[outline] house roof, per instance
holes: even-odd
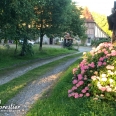
[[[94,20],[88,8],[86,6],[83,10],[82,15],[84,16],[85,20],[85,22],[94,22]]]

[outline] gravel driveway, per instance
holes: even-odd
[[[12,112],[2,112],[0,115],[1,116],[22,116],[28,111],[32,104],[42,96],[42,93],[49,89],[59,77],[59,76],[62,72],[64,70],[67,68],[74,62],[79,58],[77,57],[72,59],[71,58],[68,62],[64,62],[64,63],[57,66],[51,71],[49,72],[47,72],[37,80],[32,82],[22,90],[14,97],[10,100],[8,102],[5,106],[9,106],[9,105],[13,104],[17,106],[21,106],[20,107],[19,109]]]
[[[33,69],[48,63],[52,62],[56,60],[58,60],[67,56],[71,56],[73,54],[67,54],[69,55],[64,55],[60,56],[45,60],[41,60],[37,62],[37,61],[33,63],[25,65],[25,66],[15,68],[15,69],[10,70],[10,73],[9,71],[4,74],[5,75],[0,75],[0,85],[4,84],[14,79],[15,78],[19,77],[20,76]],[[76,53],[74,54],[76,54],[80,53],[78,52]]]
[[[28,65],[26,65],[22,67],[19,68],[19,67],[12,70],[11,69],[9,73],[9,71],[4,74],[6,75],[2,74],[4,75],[0,75],[0,85],[4,84],[12,80],[13,79],[18,77],[33,69],[48,63],[52,62],[56,60],[58,60],[67,56],[71,56],[73,54],[67,54],[69,55],[64,55],[60,56],[45,60],[42,60],[37,62],[37,61]],[[80,51],[76,53],[76,54],[80,52],[89,51],[91,50],[91,47],[81,47],[80,45],[79,50]],[[60,46],[51,46],[54,47],[62,47]],[[45,47],[50,47],[48,46],[47,46]]]
[[[9,99],[8,103],[4,106],[13,105],[21,107],[17,110],[12,111],[10,112],[4,111],[0,113],[0,116],[21,116],[25,115],[25,114],[30,108],[32,104],[42,96],[42,93],[49,89],[59,77],[59,76],[62,72],[64,70],[67,68],[74,62],[79,58],[77,57],[72,59],[71,58],[68,62],[64,62],[64,63],[57,66],[51,71],[50,72],[46,72],[43,76],[37,78],[39,78],[39,79],[35,81],[32,82],[23,89],[14,97],[10,100]],[[34,63],[29,66],[17,69],[12,70],[9,74],[4,75],[1,77],[0,78],[0,85],[4,84],[13,79],[18,77],[18,76],[22,75],[28,71],[33,69],[39,66],[41,66],[43,65],[59,59],[63,58],[63,57],[71,55],[71,54],[68,55],[60,56],[56,58],[54,58],[47,60],[42,60],[44,61]],[[88,51],[91,49],[86,49],[84,48],[79,51],[81,52]]]

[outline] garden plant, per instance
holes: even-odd
[[[72,84],[73,84],[71,89],[69,90],[68,91],[68,97],[80,98],[83,97],[93,97],[93,99],[99,100],[103,99],[105,100],[109,100],[116,101],[116,64],[116,48],[113,44],[109,43],[105,42],[107,43],[101,43],[98,47],[94,48],[89,52],[87,53],[83,53],[83,58],[81,62],[79,63],[78,67],[74,68],[73,71],[74,76],[72,80]]]

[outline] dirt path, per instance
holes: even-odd
[[[52,62],[56,60],[58,60],[67,56],[71,56],[73,54],[67,54],[69,55],[64,55],[60,56],[45,60],[42,60],[37,62],[37,61],[26,65],[21,67],[18,67],[9,71],[5,71],[7,72],[4,74],[0,74],[0,85],[4,84],[14,79],[15,78],[19,77],[20,76],[33,69],[48,63]],[[91,50],[91,47],[79,47],[79,50],[80,52],[89,51]],[[78,51],[76,54],[79,53]],[[52,47],[54,47],[53,45]]]
[[[15,96],[15,97],[8,101],[9,102],[5,105],[7,106],[13,104],[18,105],[16,106],[20,106],[20,108],[19,109],[14,111],[15,112],[2,112],[0,115],[1,116],[23,116],[30,108],[32,104],[42,96],[42,93],[49,89],[59,77],[59,76],[62,72],[64,70],[69,67],[72,63],[76,61],[79,58],[74,58],[72,59],[71,59],[67,62],[62,63],[64,64],[60,64],[60,65],[55,67],[52,71],[44,73],[46,74],[38,78],[40,79],[37,80],[32,82],[22,90],[21,89],[20,93]]]
[[[38,61],[22,66],[23,67],[18,67],[9,71],[2,75],[1,73],[0,77],[0,85],[4,84],[14,79],[15,78],[19,77],[20,76],[33,69],[48,63],[58,60],[67,56],[70,56],[74,54],[68,54],[69,55],[64,55],[52,58],[51,59],[41,60],[37,62]],[[78,52],[76,53],[75,54],[76,54],[80,53]]]

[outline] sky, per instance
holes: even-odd
[[[116,1],[116,0],[72,0],[72,1],[77,3],[77,5],[82,6],[87,6],[91,12],[93,11],[98,13],[103,14],[107,16],[109,16],[111,14],[111,10],[114,6],[114,1]]]

